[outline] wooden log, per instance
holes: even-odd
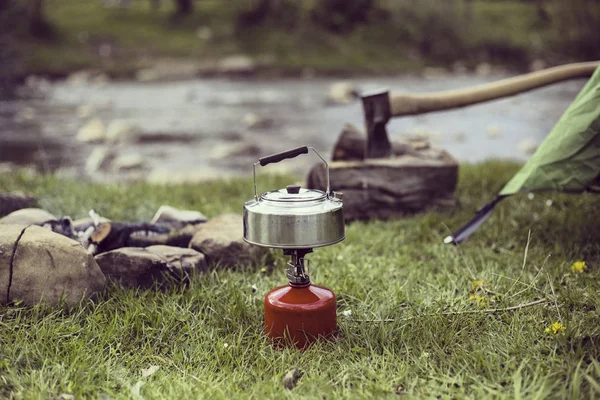
[[[345,124],[345,125],[336,142],[332,154],[332,161],[338,161],[343,160],[347,161],[354,160],[364,160],[366,137],[361,130],[351,124]],[[392,154],[396,156],[407,154],[416,154],[412,145],[406,142],[393,141],[391,144],[392,146]]]
[[[453,196],[457,181],[458,171],[458,163],[444,150],[435,150],[435,156],[430,148],[430,157],[420,157],[409,155],[386,159],[368,159],[361,161],[336,161],[329,163],[331,190],[344,192],[344,216],[347,221],[374,218],[387,219],[405,216],[431,208],[442,208],[453,207],[455,203]],[[322,164],[316,164],[309,173],[307,187],[324,190],[326,186],[325,169]]]

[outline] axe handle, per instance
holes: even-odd
[[[471,88],[420,94],[410,94],[390,93],[391,116],[412,115],[461,107],[510,96],[550,84],[566,80],[591,76],[595,70],[600,65],[600,61],[591,61],[564,65],[526,74]]]

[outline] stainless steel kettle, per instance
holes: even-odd
[[[254,187],[254,199],[248,201],[244,204],[243,223],[245,241],[251,244],[266,247],[286,249],[310,249],[334,244],[341,241],[345,238],[342,197],[342,193],[330,192],[328,164],[313,147],[302,146],[288,151],[261,158],[253,165]],[[266,192],[258,196],[256,186],[256,165],[264,166],[307,153],[311,149],[326,165],[327,191],[305,189],[297,185],[290,185],[285,188]]]

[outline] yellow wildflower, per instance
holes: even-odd
[[[575,273],[580,273],[587,269],[587,265],[586,265],[585,261],[576,261],[578,262],[574,262],[571,266],[571,271]]]
[[[550,326],[545,329],[546,334],[547,333],[552,333],[555,335],[561,332],[567,328],[561,323],[559,322],[555,322]]]
[[[485,306],[487,304],[487,300],[484,296],[476,295],[470,295],[468,299],[468,300],[472,301],[476,301],[479,305]]]
[[[486,286],[489,282],[486,280],[474,280],[472,286],[472,291],[476,291],[478,288]]]

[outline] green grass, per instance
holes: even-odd
[[[600,239],[598,198],[591,194],[575,195],[538,194],[530,201],[525,194],[505,200],[475,236],[459,248],[442,245],[443,236],[470,217],[475,208],[490,199],[519,166],[498,161],[462,166],[457,194],[459,205],[454,212],[430,212],[402,220],[361,222],[348,225],[346,241],[311,253],[314,282],[330,287],[338,296],[338,322],[341,332],[338,341],[317,343],[303,353],[292,349],[274,350],[262,334],[262,298],[269,289],[285,283],[282,254],[275,253],[275,268],[262,273],[259,265],[237,271],[215,270],[202,276],[187,288],[173,288],[163,292],[128,290],[113,285],[96,301],[83,301],[73,309],[13,306],[0,306],[0,398],[55,398],[62,393],[74,394],[78,398],[136,398],[132,389],[141,385],[140,394],[147,399],[178,398],[290,397],[323,398],[396,398],[396,390],[421,398],[592,398],[600,396]],[[251,197],[251,180],[175,186],[167,190],[141,183],[109,186],[26,174],[0,175],[0,190],[25,190],[39,196],[41,206],[59,215],[84,216],[90,207],[97,207],[101,214],[114,219],[147,220],[162,203],[200,210],[211,216],[241,210],[243,201]],[[291,393],[281,385],[282,375],[293,366],[305,373]],[[469,299],[474,280],[488,280],[482,293],[485,305]],[[505,308],[546,298],[550,302],[512,311],[482,312],[487,308]],[[262,177],[261,187],[280,187],[292,181],[293,177]],[[567,328],[555,336],[544,331],[552,322],[561,322]],[[589,269],[578,275],[569,268],[576,260],[585,260]],[[161,367],[154,375],[142,379],[141,370],[153,365]],[[341,314],[351,309],[351,317]]]
[[[358,27],[349,34],[339,35],[327,31],[312,22],[306,8],[313,2],[300,3],[296,25],[291,27],[274,17],[259,25],[236,33],[235,19],[246,2],[222,2],[215,0],[195,1],[195,12],[178,23],[170,23],[173,1],[163,0],[161,9],[155,13],[150,11],[148,1],[135,1],[130,9],[105,9],[99,1],[62,0],[46,0],[46,15],[55,30],[54,39],[36,40],[26,35],[21,37],[19,44],[23,64],[18,72],[23,75],[35,73],[61,76],[82,68],[105,70],[116,76],[131,76],[138,69],[162,58],[176,58],[198,60],[213,60],[226,55],[242,53],[257,57],[266,56],[270,59],[263,72],[297,74],[309,70],[319,74],[360,73],[398,73],[417,70],[426,65],[450,67],[454,61],[461,61],[470,67],[484,60],[523,70],[533,58],[549,58],[555,62],[562,59],[556,48],[556,33],[548,23],[542,27],[534,4],[510,0],[500,2],[474,1],[470,12],[465,11],[465,3],[458,0],[424,1],[418,4],[408,0],[379,1],[389,12],[388,18],[377,17],[367,25]],[[209,26],[214,34],[212,39],[205,41],[198,38],[196,32],[199,26]],[[101,44],[110,44],[113,50],[111,57],[103,59],[99,54]],[[283,0],[283,5],[295,3]]]

